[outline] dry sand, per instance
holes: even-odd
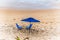
[[[24,40],[27,36],[29,40],[60,40],[60,26],[59,28],[60,24],[60,18],[59,20],[60,16],[60,10],[56,9],[44,10],[19,10],[5,9],[6,10],[2,9],[0,11],[0,40],[16,40],[17,35],[19,37],[20,37],[21,40]],[[29,31],[24,28],[28,25],[29,25],[29,23],[20,21],[21,19],[28,18],[28,17],[32,17],[41,21],[40,23],[33,23],[33,26],[31,31],[29,34]],[[23,26],[24,29],[20,30],[17,29],[15,25],[15,23],[17,23],[22,26]]]

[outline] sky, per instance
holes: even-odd
[[[60,6],[56,4],[60,4],[60,0],[0,0],[0,8],[10,8],[23,9],[51,9],[55,8],[56,9],[60,9]]]

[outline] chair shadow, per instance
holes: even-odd
[[[35,36],[37,34],[39,34],[39,30],[34,29],[30,29],[30,31],[26,29],[23,28],[22,30],[19,30],[20,32],[25,34]]]

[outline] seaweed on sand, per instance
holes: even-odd
[[[16,40],[20,40],[21,39],[17,36]]]

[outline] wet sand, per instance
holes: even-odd
[[[16,10],[8,9],[10,10],[6,9],[4,10],[0,10],[0,39],[11,40],[16,40],[17,35],[19,37],[20,37],[21,40],[24,40],[27,36],[29,40],[59,40],[60,38],[60,30],[59,32],[60,28],[59,25],[60,27],[59,23],[60,25],[60,18],[59,20],[60,16],[60,10],[56,9],[44,10]],[[28,18],[28,17],[32,17],[41,21],[40,23],[33,23],[32,22],[33,26],[30,33],[29,32],[29,31],[24,28],[28,25],[30,24],[28,22],[24,22],[20,21],[21,19]],[[20,30],[17,29],[15,25],[15,23],[17,23],[22,26],[23,26],[24,29]]]

